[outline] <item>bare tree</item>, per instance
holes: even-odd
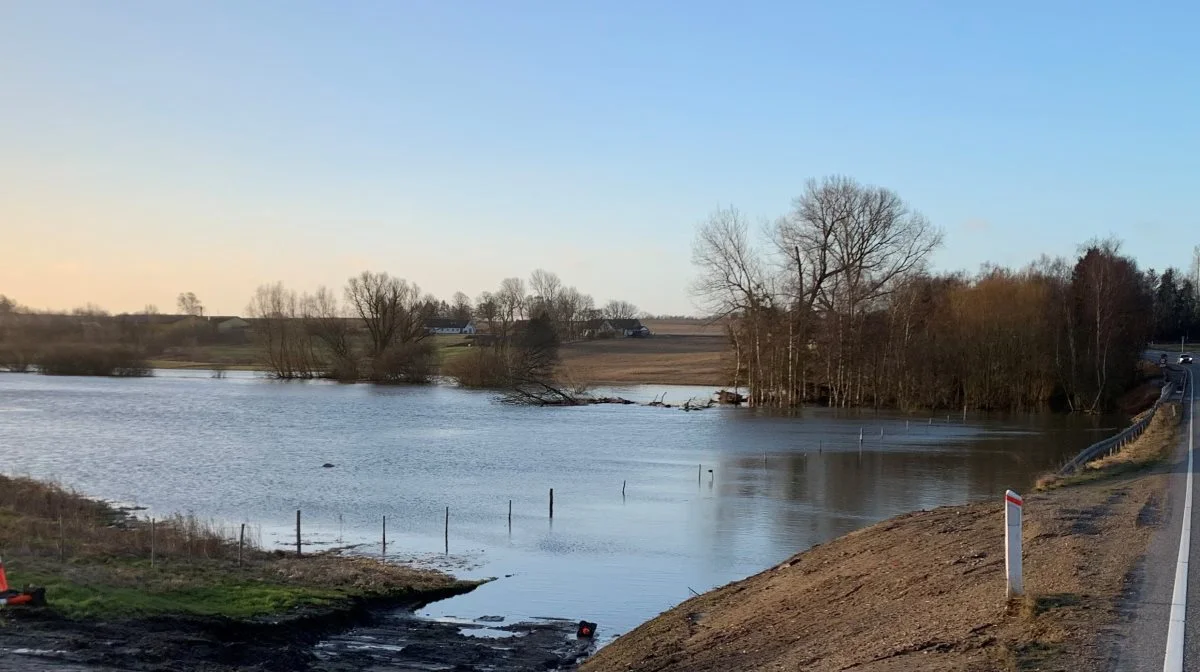
[[[474,311],[476,317],[483,320],[487,324],[490,334],[497,335],[498,320],[500,313],[498,301],[492,293],[484,291],[476,299]]]
[[[624,320],[636,318],[639,312],[637,307],[633,304],[629,302],[620,300],[609,300],[601,310],[603,318],[617,320]]]
[[[155,304],[146,304],[142,310],[142,314],[147,315],[158,315],[160,311]]]
[[[351,340],[351,323],[334,293],[325,286],[320,286],[314,294],[304,296],[302,300],[304,319],[308,333],[315,338],[324,347],[330,367],[326,374],[341,380],[355,380],[359,376],[357,360]]]
[[[431,311],[430,306],[422,301],[419,287],[402,279],[392,277],[385,272],[379,274],[365,270],[362,274],[349,280],[345,292],[351,310],[363,321],[369,337],[369,356],[380,357],[394,344],[420,341],[426,336],[425,323]]]
[[[192,316],[203,316],[204,312],[204,308],[201,302],[193,292],[187,292],[185,293],[180,293],[177,299],[177,306],[181,314]]]
[[[311,378],[315,376],[318,368],[312,343],[301,319],[300,300],[294,291],[288,289],[280,282],[259,286],[247,309],[248,316],[253,319],[254,331],[264,362],[273,376],[282,379]]]
[[[458,291],[453,296],[453,302],[451,308],[452,317],[457,320],[463,321],[470,320],[473,316],[473,311],[470,299],[465,293]]]
[[[504,398],[507,402],[540,405],[574,405],[579,403],[575,397],[555,382],[555,370],[558,363],[559,340],[552,321],[542,315],[530,320],[528,327],[518,337],[508,353],[506,392]]]
[[[353,312],[364,322],[368,335],[368,351],[370,378],[376,382],[426,382],[432,373],[435,353],[431,345],[421,342],[429,335],[425,324],[434,314],[436,303],[422,296],[417,285],[384,273],[365,271],[359,276],[350,279],[346,288],[346,297]]]
[[[761,259],[750,243],[748,222],[740,212],[734,208],[716,210],[698,229],[693,246],[693,264],[699,268],[699,274],[692,284],[691,291],[708,313],[716,317],[722,317],[745,311],[763,300],[766,289],[765,273]]]
[[[581,293],[573,286],[561,291],[558,295],[554,312],[556,319],[556,326],[562,339],[567,340],[573,340],[579,337],[580,331],[580,324],[586,319],[585,312],[592,308],[594,304],[592,297]]]
[[[499,290],[495,295],[499,312],[499,321],[505,324],[510,324],[524,317],[527,304],[524,281],[519,278],[513,277],[502,280]]]
[[[531,275],[529,286],[532,295],[530,299],[532,313],[535,304],[539,312],[546,313],[552,321],[556,320],[554,312],[558,305],[559,296],[563,289],[562,281],[555,273],[541,269],[536,269]]]

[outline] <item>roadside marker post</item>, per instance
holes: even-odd
[[[1007,584],[1007,597],[1010,599],[1024,594],[1023,585],[1022,550],[1022,518],[1023,500],[1021,496],[1008,489],[1005,494],[1005,560]]]

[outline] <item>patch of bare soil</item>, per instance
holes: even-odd
[[[648,671],[728,672],[745,670],[966,671],[1025,670],[1084,670],[1104,668],[1111,654],[1103,631],[1117,622],[1120,597],[1158,522],[1167,479],[1159,472],[1121,473],[1092,483],[1026,496],[1024,530],[1026,599],[1005,604],[1003,508],[999,501],[906,514],[806,551],[771,569],[690,600],[648,622],[599,651],[582,669],[587,672]],[[1175,441],[1173,433],[1155,435],[1158,442]]]
[[[719,335],[686,335],[656,334],[647,338],[600,339],[566,344],[560,349],[561,367],[570,379],[591,384],[620,383],[687,384],[721,386],[729,377],[732,366],[727,339]]]

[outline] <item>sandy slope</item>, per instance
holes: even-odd
[[[828,670],[891,671],[1093,670],[1110,668],[1122,595],[1158,521],[1166,476],[1143,472],[1026,497],[1025,555],[1028,598],[1008,606],[1005,600],[1001,501],[918,512],[897,517],[810,550],[757,575],[688,601],[606,646],[582,668],[587,672],[642,671]]]

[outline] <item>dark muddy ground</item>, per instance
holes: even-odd
[[[4,613],[0,622],[0,670],[75,672],[224,672],[243,671],[266,672],[302,671],[321,672],[522,672],[536,670],[575,670],[576,663],[592,651],[592,643],[575,637],[575,623],[550,619],[507,625],[495,622],[444,623],[415,618],[408,610],[359,610],[298,616],[279,623],[239,623],[214,619],[153,618],[129,621],[81,623],[65,620],[42,610]]]

